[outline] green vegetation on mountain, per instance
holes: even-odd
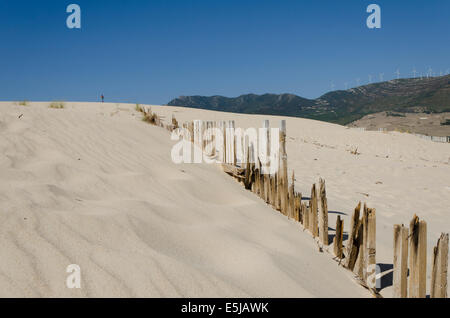
[[[368,114],[384,111],[388,111],[392,114],[411,112],[426,112],[431,113],[450,112],[450,75],[438,77],[407,79],[401,79],[371,84],[350,89],[330,92],[316,99],[307,99],[291,94],[268,94],[260,95],[250,94],[232,98],[217,96],[208,97],[202,96],[182,96],[169,102],[168,105],[175,106],[183,106],[187,107],[238,113],[257,114],[303,117],[336,123],[344,125],[361,118]]]

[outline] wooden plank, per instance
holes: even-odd
[[[265,203],[269,203],[270,185],[270,176],[269,172],[270,164],[270,125],[269,120],[264,120],[263,125],[263,146],[262,146],[266,157],[265,160],[263,174],[264,172],[264,194],[263,199],[267,202]]]
[[[254,190],[255,194],[259,196],[260,194],[260,166],[259,155],[256,160],[255,167],[255,186]]]
[[[333,241],[334,245],[334,253],[337,257],[338,259],[342,259],[343,257],[343,246],[342,248],[343,240],[343,231],[344,233],[343,221],[340,216],[337,217],[336,228],[336,234]]]
[[[368,210],[367,223],[368,223],[367,228],[368,234],[367,232],[365,243],[365,264],[366,268],[365,273],[365,280],[370,289],[376,287],[376,209],[371,208]]]
[[[245,178],[245,168],[238,167],[230,164],[222,164],[221,166],[223,171],[228,174],[236,178],[243,179]]]
[[[316,186],[314,183],[311,190],[310,205],[310,213],[311,213],[309,222],[310,224],[310,231],[314,238],[318,236],[318,208],[317,197]]]
[[[352,215],[350,229],[349,236],[346,249],[346,256],[344,264],[345,267],[353,271],[358,253],[359,248],[358,244],[356,240],[357,234],[359,230],[360,224],[360,220],[359,215],[360,217],[361,202],[359,202]]]
[[[304,215],[304,228],[309,230],[310,216],[310,209],[308,205],[307,207],[305,202],[304,207],[303,213]]]
[[[280,199],[280,207],[283,214],[288,215],[288,182],[287,163],[286,140],[286,134],[287,136],[286,127],[286,121],[281,119],[280,126],[279,142],[280,144],[279,154],[280,162],[280,168],[279,175],[281,179]]]
[[[193,121],[190,121],[189,123],[188,121],[187,128],[189,132],[189,135],[190,139],[188,138],[191,143],[193,144],[194,142],[194,125]]]
[[[288,198],[288,216],[291,218],[295,219],[295,192],[294,188],[295,178],[295,174],[293,170],[291,178],[291,183],[289,187]]]
[[[319,207],[319,237],[320,241],[324,246],[328,246],[329,245],[328,238],[328,211],[326,193],[325,184],[325,180],[321,179],[320,177],[319,184],[319,195],[318,199]]]
[[[355,242],[357,247],[357,255],[355,265],[353,271],[365,284],[364,275],[365,262],[364,253],[364,232],[365,223],[364,225],[365,220],[364,215],[364,208],[363,211],[363,216],[360,221],[358,231],[355,238]]]
[[[409,245],[409,262],[410,274],[408,284],[408,297],[413,298],[426,298],[426,246],[427,242],[426,237],[426,222],[421,221],[415,214],[410,224]]]
[[[276,174],[270,176],[270,183],[271,187],[270,190],[269,203],[273,206],[271,207],[276,208],[276,201],[277,191],[278,191],[276,182],[277,176]]]
[[[419,259],[419,298],[426,298],[426,291],[427,269],[427,223],[421,219],[419,226],[419,256],[418,261]]]
[[[231,120],[227,122],[226,135],[226,153],[227,163],[235,166],[236,164],[235,143],[235,122]]]
[[[306,203],[300,202],[300,221],[303,226],[303,228],[307,228],[305,224],[306,212]]]
[[[436,246],[433,251],[432,277],[431,282],[431,298],[447,298],[448,264],[449,238],[449,234],[442,233],[438,241]]]
[[[247,190],[251,189],[252,184],[251,180],[252,176],[251,166],[250,159],[250,155],[251,151],[249,148],[246,153],[246,161],[245,166],[246,166],[245,170],[244,179],[244,185]]]
[[[221,121],[220,120],[219,125],[221,132],[223,141],[222,139],[221,160],[222,163],[226,163],[227,158],[226,151],[227,138],[226,129],[226,123],[225,121]]]
[[[393,273],[393,298],[407,298],[407,286],[408,264],[408,228],[405,228],[403,224],[401,225],[394,225],[394,250]]]
[[[280,189],[282,188],[281,179],[279,174],[280,168],[280,162],[278,157],[278,171],[276,174],[276,182],[277,188],[275,202],[275,208],[276,210],[281,212],[281,193]]]
[[[193,124],[194,138],[194,163],[202,163],[203,159],[202,145],[203,141],[202,132],[202,121],[200,120],[194,120]]]
[[[258,159],[260,169],[259,170],[259,195],[261,199],[265,200],[265,190],[264,188],[265,184],[265,180],[263,172],[263,166],[260,160]]]
[[[295,196],[295,201],[294,206],[296,218],[297,222],[303,223],[302,222],[301,208],[301,204],[302,194],[300,193],[296,193]]]

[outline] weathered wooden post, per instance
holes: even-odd
[[[449,239],[449,234],[442,233],[437,243],[436,247],[434,247],[432,272],[431,285],[431,298],[447,298],[447,291],[448,269],[448,261]]]
[[[328,237],[328,213],[326,193],[325,186],[325,182],[326,181],[321,178],[320,177],[319,184],[319,196],[318,200],[319,206],[319,238],[321,243],[326,246],[329,244]]]
[[[334,254],[339,258],[337,259],[342,259],[343,257],[343,249],[342,245],[343,241],[343,231],[344,233],[343,221],[340,216],[337,217],[336,228],[336,234],[333,240],[334,246]]]
[[[213,155],[217,160],[217,137],[216,135],[218,126],[216,121],[213,121],[212,124],[212,130],[213,128],[212,135],[212,143],[213,147],[212,152],[213,150]]]
[[[225,137],[226,143],[226,160],[227,164],[229,164],[233,166],[235,166],[236,162],[235,161],[235,140],[234,125],[234,121],[229,120],[227,124],[226,131],[226,139]]]
[[[311,213],[309,222],[310,224],[310,230],[313,237],[317,237],[318,235],[318,208],[317,197],[316,186],[314,183],[311,190],[310,205],[310,211]]]
[[[303,228],[306,228],[305,224],[306,212],[306,203],[301,202],[301,197],[300,199],[300,216],[299,216],[301,224],[302,224]]]
[[[407,290],[408,260],[408,228],[405,228],[403,224],[401,225],[394,225],[394,250],[393,273],[393,298],[407,298]]]
[[[303,222],[302,217],[301,210],[301,206],[302,194],[300,193],[296,193],[295,196],[294,208],[296,217],[296,220],[301,223]]]
[[[375,288],[376,284],[376,209],[372,208],[367,208],[367,234],[365,237],[365,246],[364,250],[365,262],[364,279],[367,283],[369,288]]]
[[[408,294],[410,298],[426,298],[426,262],[427,240],[426,234],[427,230],[427,226],[426,221],[420,220],[415,214],[410,224],[409,244],[410,242],[409,253],[409,265],[410,273],[408,285],[409,289]]]
[[[267,203],[269,203],[270,187],[270,125],[269,120],[264,120],[263,125],[263,130],[262,143],[261,147],[263,156],[265,155],[264,162],[264,169],[262,169],[264,178],[264,193],[262,197]]]
[[[288,182],[287,163],[286,140],[286,134],[287,136],[286,127],[286,121],[281,119],[280,126],[279,140],[280,144],[279,154],[280,162],[280,168],[279,175],[281,179],[281,190],[280,194],[281,200],[280,204],[282,213],[286,215],[288,214]]]
[[[278,188],[277,187],[277,175],[275,174],[271,175],[270,176],[270,186],[271,186],[270,190],[269,201],[273,208],[276,208],[276,200]]]
[[[250,147],[249,147],[246,153],[245,174],[244,172],[244,185],[247,190],[251,189],[251,176],[252,178],[251,172],[250,153]]]
[[[254,157],[255,159],[255,152],[254,145],[255,144],[251,143],[249,145],[249,151],[248,160],[250,163],[250,175],[249,179],[250,185],[250,190],[253,192],[255,192],[255,162]]]
[[[304,224],[304,228],[309,230],[310,228],[310,210],[309,206],[306,206],[306,203],[304,203],[303,208]]]
[[[190,135],[191,140],[190,138],[190,140],[193,145],[194,143],[194,122],[192,121],[191,120],[188,124],[188,128]]]
[[[206,121],[205,123],[204,140],[205,145],[204,146],[205,153],[207,156],[211,156],[212,155],[212,151],[211,134],[211,123],[210,121]]]
[[[205,131],[206,133],[206,121],[201,121],[201,127],[202,143],[201,145],[202,153],[205,152],[206,144]]]
[[[261,199],[265,200],[265,191],[264,184],[265,186],[265,181],[263,173],[263,165],[258,157],[259,173],[259,195]]]
[[[359,202],[352,215],[349,236],[347,244],[346,252],[346,256],[344,266],[350,270],[353,271],[358,254],[359,246],[357,239],[357,235],[359,231],[360,225],[360,220],[359,215],[360,217],[361,202]]]
[[[224,121],[220,121],[219,123],[222,136],[223,140],[222,141],[221,161],[223,164],[227,163],[227,139],[226,126],[226,122]]]
[[[230,132],[229,141],[230,147],[230,156],[231,164],[234,166],[236,166],[236,146],[235,127],[235,121],[233,120],[231,121],[230,122]]]
[[[295,193],[294,188],[295,178],[295,174],[293,170],[291,180],[291,184],[289,187],[289,191],[288,202],[287,207],[288,205],[288,216],[295,219]]]
[[[275,176],[277,191],[275,191],[275,210],[282,212],[281,211],[281,186],[282,188],[280,175],[279,171],[280,165],[279,159],[280,159],[279,157],[277,158],[278,162],[278,170],[275,174]]]
[[[254,191],[259,197],[260,195],[260,164],[259,157],[256,151],[256,156],[255,161],[256,159],[255,166],[255,184]]]
[[[202,122],[201,120],[194,120],[193,124],[194,138],[194,163],[202,163],[203,157],[203,147],[202,149],[203,143]]]
[[[355,265],[353,272],[360,278],[364,281],[366,265],[365,262],[366,261],[365,254],[365,246],[367,230],[367,208],[366,204],[364,204],[362,216],[360,222],[360,226],[356,238],[358,245],[358,253]]]

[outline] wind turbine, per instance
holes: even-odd
[[[397,79],[401,78],[400,77],[400,72],[398,68],[397,71],[394,73],[397,75]]]
[[[432,75],[432,70],[431,66],[430,66],[427,73],[427,78],[431,77]]]
[[[383,81],[384,73],[380,73],[379,76],[381,83]]]
[[[372,83],[372,75],[368,75],[369,81],[369,83]]]
[[[334,90],[335,85],[333,81],[332,80],[330,87],[331,85],[331,91],[335,91]]]
[[[417,72],[415,66],[412,72],[414,76],[414,78],[416,78],[416,74]]]
[[[357,86],[360,86],[360,78],[357,78],[356,80]]]

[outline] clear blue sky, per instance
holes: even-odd
[[[367,83],[371,74],[375,82],[383,72],[385,80],[395,78],[394,72],[399,68],[401,77],[412,77],[412,69],[425,73],[430,66],[436,74],[450,70],[450,1],[446,0],[382,0],[309,1],[261,0],[197,0],[123,1],[113,0],[39,0],[32,1],[0,0],[0,100],[44,100],[97,101],[101,93],[105,93],[106,101],[163,104],[180,95],[215,95],[236,96],[248,93],[292,93],[311,98],[317,97],[331,89],[331,83],[338,89],[355,86],[359,77],[361,85]],[[82,12],[82,30],[71,30],[66,27],[66,6],[72,3],[80,4]],[[382,11],[382,29],[371,30],[366,27],[366,6],[372,3],[380,4]]]

